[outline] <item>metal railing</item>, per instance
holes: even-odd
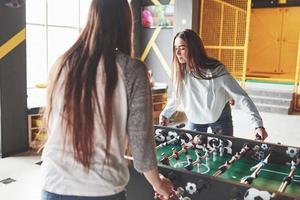
[[[222,61],[233,76],[238,79],[242,80],[242,85],[244,85],[246,80],[246,70],[248,51],[249,32],[250,24],[251,4],[251,0],[243,0],[233,1],[230,3],[220,0],[201,0],[200,15],[200,28],[199,32],[208,53],[211,57],[214,57]]]

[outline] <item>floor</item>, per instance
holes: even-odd
[[[0,159],[0,181],[4,179],[9,178],[13,179],[16,181],[9,184],[4,184],[0,182],[0,200],[39,200],[40,198],[41,185],[40,176],[40,165],[36,164],[40,161],[40,156],[32,152],[25,152],[25,153],[2,159]],[[285,115],[265,113],[261,113],[262,117],[264,120],[264,125],[270,136],[265,141],[275,143],[281,142],[280,143],[293,146],[300,146],[300,114],[290,115]],[[241,137],[253,139],[253,129],[249,124],[249,118],[242,110],[233,109],[233,115],[235,135],[237,137]]]
[[[272,143],[280,143],[284,145],[300,147],[300,112],[292,115],[286,115],[270,113],[264,113],[260,113],[264,123],[264,126],[270,136],[264,141]],[[233,115],[234,135],[237,137],[252,139],[254,139],[253,129],[250,125],[250,120],[246,113],[241,111],[242,110],[233,109]]]
[[[40,165],[35,164],[40,161],[40,156],[35,154],[34,152],[24,152],[24,153],[14,156],[2,159],[0,159],[0,181],[4,179],[10,178],[16,181],[6,184],[0,183],[0,200],[39,200],[40,198],[41,185],[40,180]]]

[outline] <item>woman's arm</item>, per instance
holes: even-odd
[[[221,77],[219,77],[223,79],[223,86],[226,91],[234,100],[236,105],[237,105],[250,115],[250,119],[253,127],[255,129],[254,134],[255,132],[255,137],[258,139],[264,140],[268,135],[266,131],[263,127],[263,121],[255,105],[251,99],[245,91],[231,75],[225,75]]]
[[[176,102],[174,97],[170,97],[168,100],[168,101],[165,107],[161,113],[160,112],[159,123],[160,124],[164,126],[167,126],[169,124],[169,120],[172,115],[177,111],[178,103]]]
[[[129,139],[129,144],[131,148],[131,154],[132,152],[134,166],[137,171],[144,174],[146,178],[152,186],[155,191],[167,199],[172,192],[173,185],[170,181],[160,178],[158,173],[157,166],[153,128],[152,107],[152,98],[150,85],[149,80],[147,77],[147,69],[145,65],[141,62],[137,61],[132,69],[127,75],[128,81],[128,93],[129,97],[128,108],[128,117],[127,128]]]
[[[164,199],[168,199],[174,192],[173,191],[173,185],[171,181],[161,176],[159,176],[158,171],[157,169],[154,169],[143,173],[146,178],[148,181],[152,186],[155,192],[156,192],[161,195]]]

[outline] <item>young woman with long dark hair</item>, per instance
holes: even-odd
[[[46,118],[48,130],[48,138],[42,156],[43,191],[42,200],[67,199],[76,199],[85,200],[89,199],[121,200],[126,199],[125,187],[129,179],[127,162],[124,158],[127,141],[131,148],[134,166],[139,172],[143,173],[156,192],[167,199],[172,192],[172,184],[169,180],[159,177],[155,153],[155,145],[153,137],[152,104],[151,90],[147,74],[147,67],[140,61],[130,57],[132,48],[132,17],[130,7],[127,0],[93,0],[90,7],[87,24],[73,46],[58,59],[51,72],[48,93],[48,104],[46,110]]]
[[[256,107],[250,98],[233,77],[229,73],[223,64],[219,61],[208,56],[206,52],[202,40],[194,30],[187,29],[176,34],[173,41],[174,86],[173,98],[170,99],[160,116],[160,124],[164,125],[168,125],[170,117],[177,109],[181,104],[189,122],[189,128],[203,132],[207,132],[209,126],[214,133],[233,136],[233,128],[230,104],[231,100],[248,113],[254,129],[254,133],[256,138],[264,140],[268,135],[264,128],[262,119]]]

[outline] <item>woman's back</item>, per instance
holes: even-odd
[[[112,134],[110,152],[108,158],[108,162],[104,164],[106,141],[106,136],[99,113],[95,112],[94,122],[94,138],[93,145],[95,146],[91,160],[89,172],[78,162],[74,158],[74,152],[72,148],[72,141],[65,137],[64,128],[61,123],[62,119],[61,114],[63,95],[59,84],[54,93],[53,105],[55,105],[49,119],[49,137],[43,153],[43,172],[46,179],[43,189],[47,191],[59,194],[72,195],[102,196],[114,194],[122,191],[127,183],[129,178],[127,163],[124,158],[128,135],[127,134],[128,127],[134,127],[134,115],[130,115],[132,103],[139,104],[145,104],[145,99],[141,96],[140,101],[136,96],[132,95],[132,91],[140,90],[149,97],[150,93],[149,85],[144,85],[146,76],[141,76],[141,73],[145,73],[148,71],[142,63],[118,51],[117,55],[118,81],[117,86],[113,94],[112,111]],[[97,74],[97,90],[99,102],[102,112],[104,94],[103,89],[105,86],[103,68],[103,62],[100,61]],[[144,120],[144,127],[151,127],[151,120]],[[140,130],[148,133],[144,135],[149,135],[151,130]],[[136,112],[137,117],[141,116],[140,112]],[[153,146],[151,139],[148,146]],[[156,163],[151,158],[150,163]],[[64,80],[64,73],[60,78]],[[129,120],[127,116],[133,116]],[[149,117],[151,117],[151,112],[149,112]],[[141,155],[144,154],[142,150]]]

